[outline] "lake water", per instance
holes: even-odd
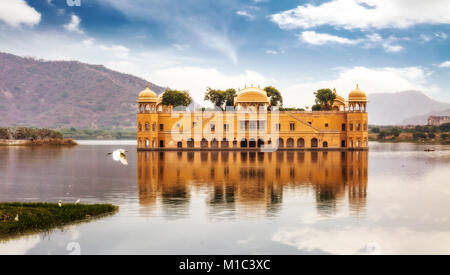
[[[85,223],[73,225],[44,234],[37,234],[0,242],[0,254],[68,254],[75,251],[84,254],[409,254],[450,253],[450,146],[433,146],[436,152],[423,152],[426,146],[407,144],[388,144],[370,143],[370,152],[277,152],[273,153],[237,152],[136,152],[135,142],[114,142],[80,142],[79,146],[72,148],[42,147],[0,147],[0,201],[39,201],[71,203],[79,199],[84,203],[112,203],[120,206],[120,211],[116,215]],[[128,149],[128,167],[114,161],[107,154],[117,148]]]

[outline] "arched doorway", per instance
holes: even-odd
[[[293,148],[294,146],[294,139],[290,138],[289,138],[286,143],[286,147],[289,148]]]
[[[201,142],[201,148],[208,148],[208,142],[204,137]]]
[[[305,140],[303,138],[299,138],[297,141],[297,147],[300,148],[304,148],[305,146]]]
[[[281,138],[279,138],[278,141],[278,148],[284,148],[284,140]]]
[[[249,147],[252,148],[256,148],[256,140],[252,138],[253,139],[250,139],[249,143]]]
[[[225,138],[224,138],[221,143],[221,147],[224,148],[229,148],[229,141]]]
[[[264,140],[262,139],[258,139],[257,147],[259,148],[263,148],[264,146]]]
[[[240,147],[243,148],[247,148],[248,144],[247,145],[247,141],[245,138],[241,140]]]
[[[179,149],[182,148],[182,144],[183,145],[181,141],[177,143],[177,146]]]
[[[187,147],[190,148],[194,148],[195,144],[193,139],[188,139],[187,143]]]
[[[217,139],[214,138],[211,142],[211,148],[215,148],[214,149],[218,148],[219,143],[218,143]]]
[[[323,143],[323,148],[328,148],[328,143],[329,142],[325,141]]]
[[[313,138],[312,140],[311,138],[311,148],[317,148],[318,146],[318,142],[317,138]]]

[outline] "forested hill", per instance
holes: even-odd
[[[139,91],[145,89],[146,80],[130,75],[116,72],[99,65],[92,65],[74,61],[47,61],[25,58],[0,52],[0,127],[25,126],[60,128],[68,128],[72,127],[81,128],[100,129],[116,127],[123,128],[134,127],[136,123],[136,102]],[[163,91],[162,87],[150,83],[150,88],[159,94]]]

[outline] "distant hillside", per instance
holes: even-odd
[[[41,127],[65,127],[88,128],[92,129],[117,127],[124,128],[135,126],[137,108],[135,103],[139,92],[145,88],[146,80],[110,70],[100,65],[91,65],[73,61],[45,61],[19,57],[11,54],[0,53],[0,126],[15,126],[19,125]],[[159,94],[163,91],[162,87],[150,83],[150,88]]]
[[[450,103],[439,102],[418,91],[403,91],[405,92],[393,93],[378,93],[369,95],[369,103],[368,107],[369,117],[369,123],[373,125],[393,125],[414,124],[424,124],[428,116],[432,114],[438,114],[445,110],[450,109]]]
[[[446,109],[446,110],[434,112],[431,112],[424,115],[415,116],[404,120],[402,122],[403,125],[413,125],[424,124],[428,123],[428,118],[433,115],[438,116],[450,116],[450,109]]]
[[[75,61],[45,61],[26,58],[0,52],[0,127],[13,126],[25,126],[59,128],[79,128],[98,129],[127,128],[136,127],[136,102],[139,91],[143,90],[146,84],[145,80],[131,75],[119,73],[108,69],[100,65],[91,65]],[[436,101],[417,91],[407,91],[392,94],[388,93],[369,94],[369,123],[373,125],[418,124],[424,124],[429,115],[440,115],[449,114],[450,104]],[[150,83],[150,88],[159,94],[163,92],[163,88]]]

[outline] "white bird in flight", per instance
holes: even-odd
[[[75,203],[75,205],[78,205],[80,203],[80,199],[78,199]]]
[[[112,155],[113,160],[115,161],[119,161],[124,165],[128,165],[128,163],[127,158],[125,153],[129,152],[122,149],[118,149],[111,153],[108,153],[108,155]]]

